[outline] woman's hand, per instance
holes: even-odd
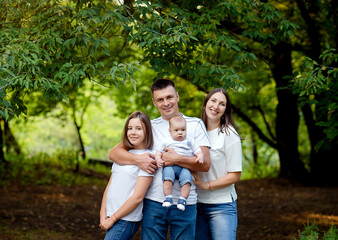
[[[201,177],[196,173],[198,172],[193,172],[193,171],[191,172],[192,176],[196,179],[194,180],[193,178],[193,181],[199,188],[203,190],[207,190],[209,189],[209,185],[208,183],[203,181]]]

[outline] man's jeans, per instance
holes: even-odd
[[[168,227],[169,226],[170,239],[173,240],[195,240],[196,222],[196,204],[192,205],[187,205],[185,211],[179,210],[175,204],[169,207],[162,207],[162,203],[153,201],[152,200],[144,199],[143,213],[142,230],[142,239],[147,240],[165,240],[167,235]]]
[[[132,238],[139,228],[141,223],[140,221],[138,222],[133,222],[127,221],[120,219],[114,224],[112,228],[109,229],[106,233],[104,240],[128,240],[132,239]]]
[[[237,225],[237,206],[236,201],[230,203],[220,204],[209,204],[197,203],[197,212],[196,235],[196,239],[199,240],[234,240],[236,239]]]

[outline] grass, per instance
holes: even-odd
[[[312,223],[311,225],[309,224],[305,225],[305,227],[303,231],[300,231],[299,229],[299,236],[298,238],[294,238],[294,240],[337,240],[338,238],[338,229],[333,225],[332,224],[328,231],[322,233],[322,232],[319,228],[316,223]]]

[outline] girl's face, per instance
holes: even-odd
[[[140,120],[139,118],[133,118],[132,120],[131,118],[128,124],[127,136],[129,141],[133,146],[134,149],[143,149],[145,148],[145,144],[144,140],[145,140],[144,128],[143,124]]]
[[[225,95],[221,92],[216,92],[211,96],[206,105],[206,115],[209,123],[210,122],[220,122],[220,120],[226,109],[226,103],[227,101]]]

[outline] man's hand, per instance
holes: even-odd
[[[150,174],[154,174],[157,168],[155,160],[155,156],[151,153],[148,153],[150,152],[139,155],[135,155],[135,156],[137,163],[138,167],[143,170]]]
[[[179,159],[180,155],[175,152],[172,148],[167,148],[169,147],[165,148],[163,155],[162,153],[162,158],[164,162],[164,165],[167,166],[171,166],[176,164],[177,163],[177,159]]]

